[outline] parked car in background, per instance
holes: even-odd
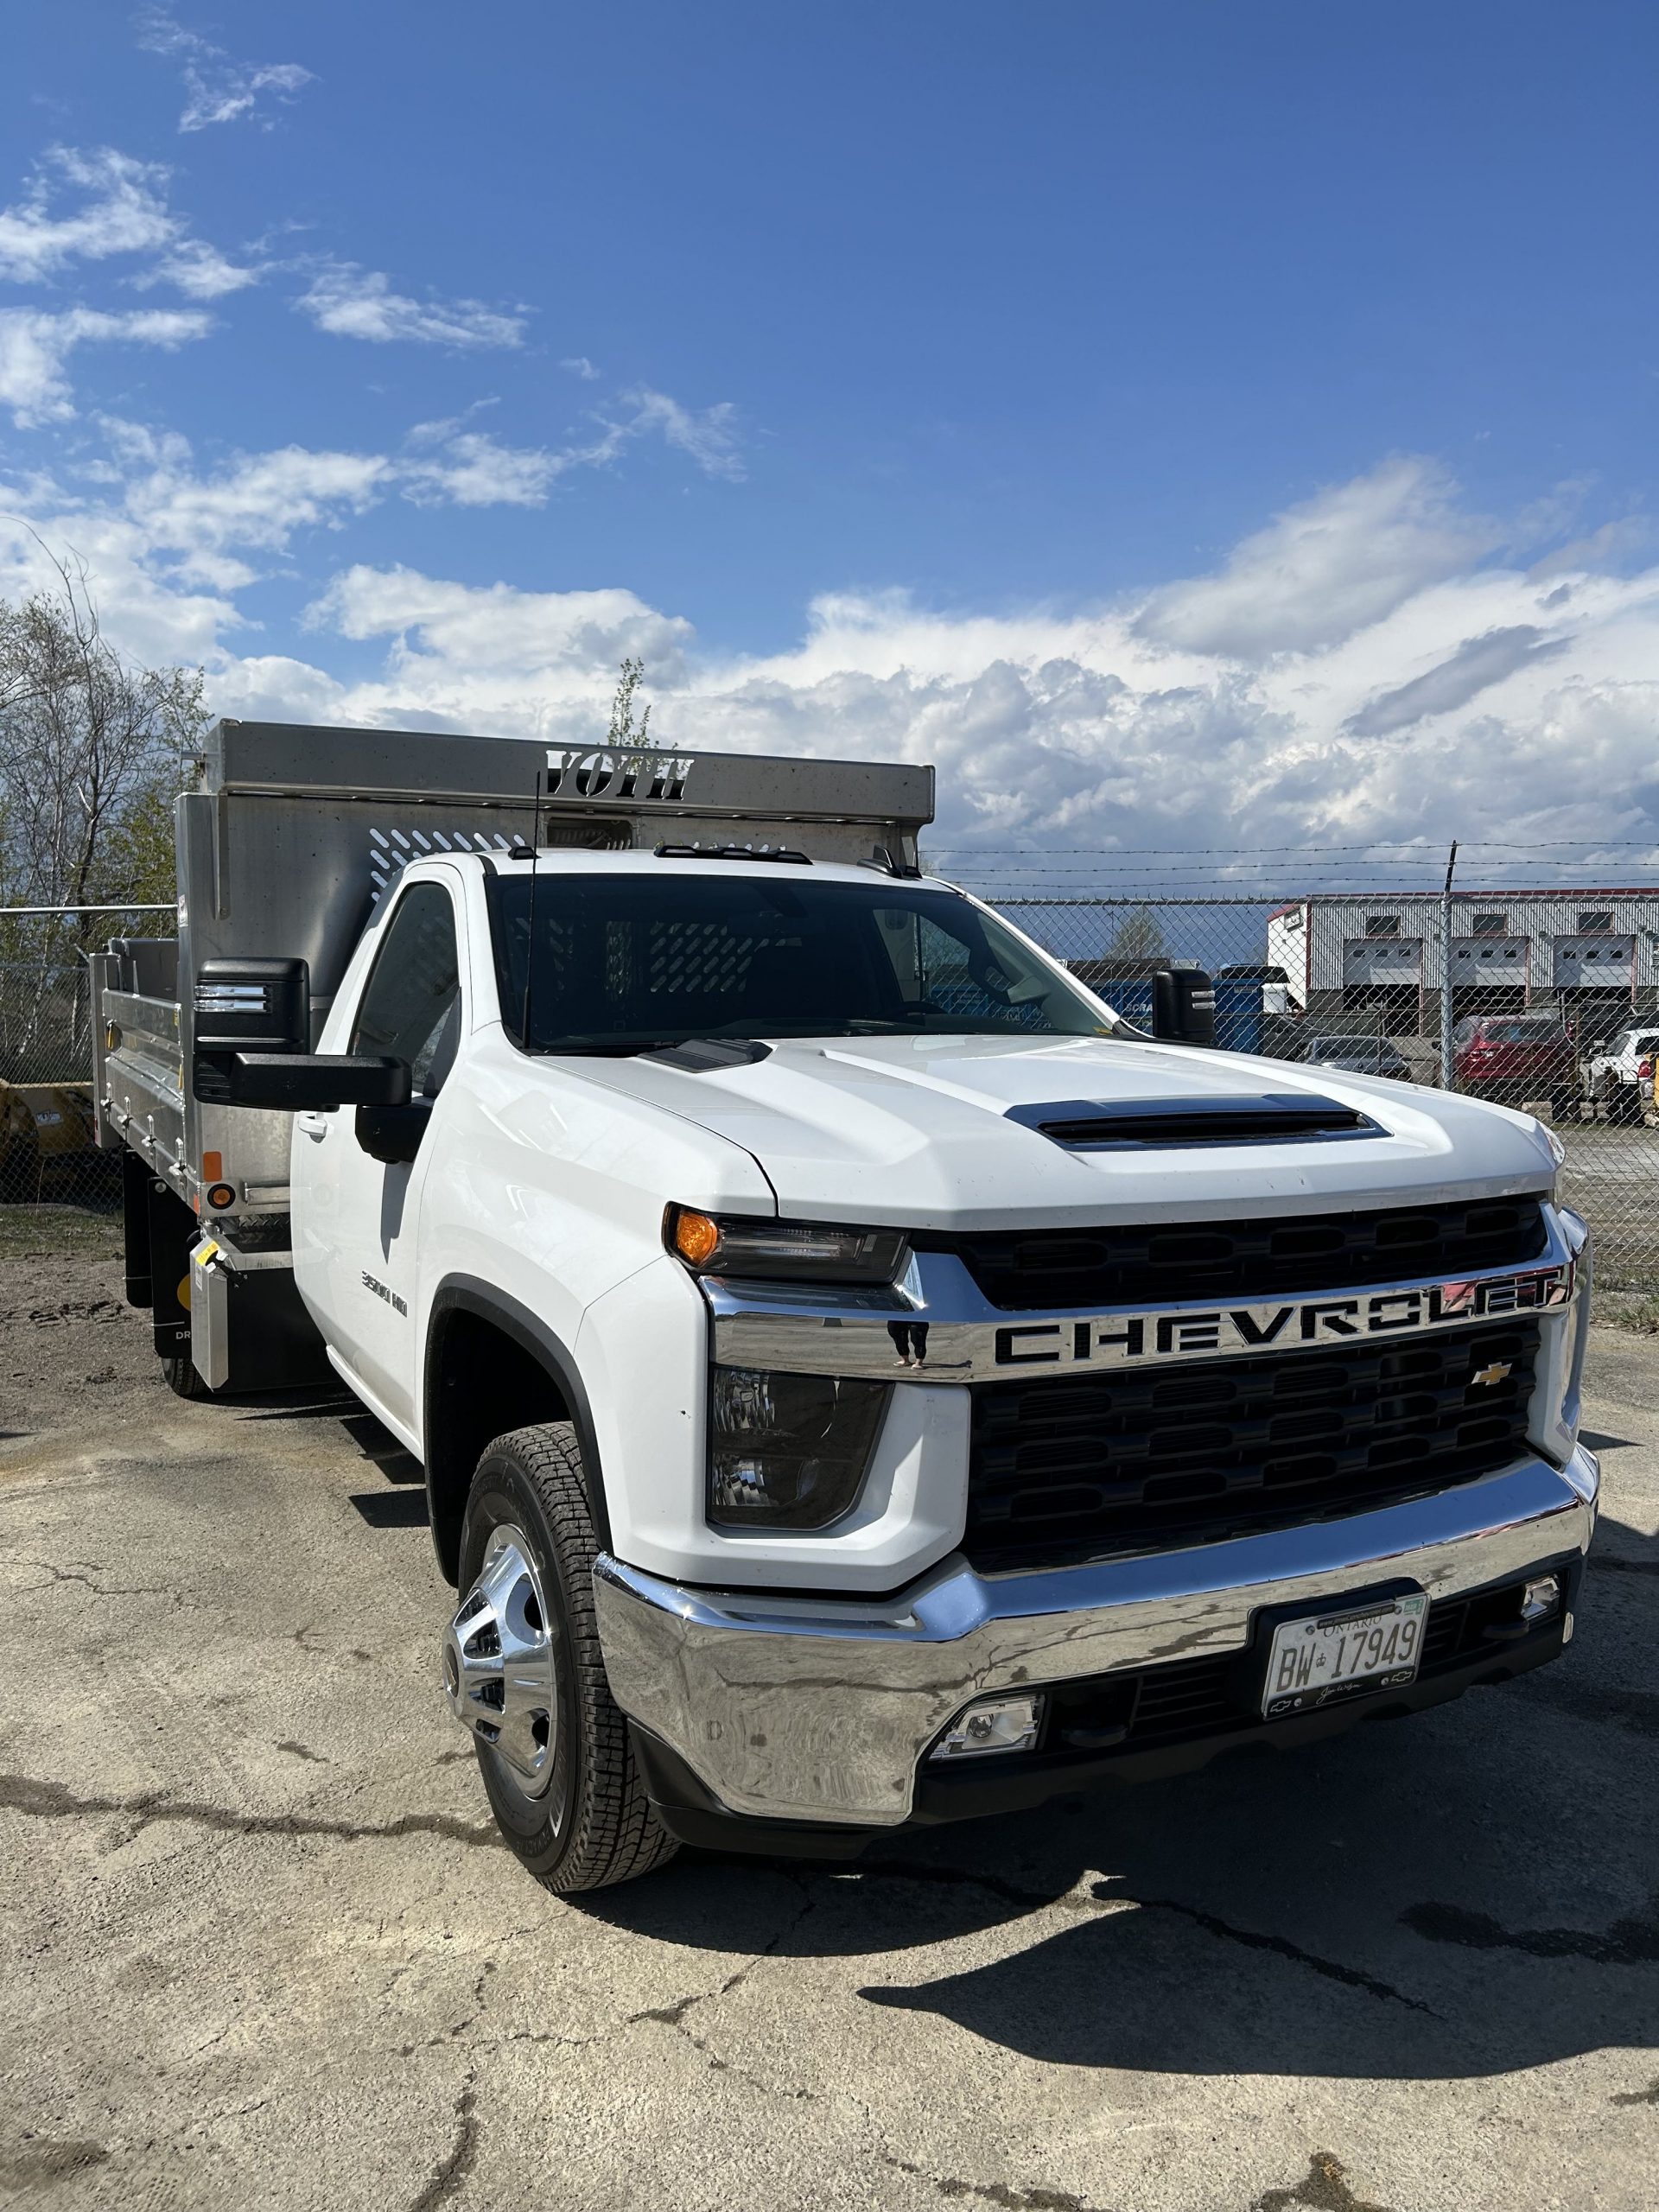
[[[1643,1110],[1640,1082],[1640,1065],[1659,1052],[1659,1027],[1627,1027],[1603,1043],[1588,1059],[1586,1071],[1590,1095],[1606,1108],[1610,1121],[1636,1120]]]
[[[96,1153],[96,1121],[89,1086],[69,1084],[15,1084],[0,1081],[0,1203],[29,1203],[60,1193],[74,1173]]]
[[[1464,1093],[1514,1105],[1547,1097],[1558,1116],[1575,1108],[1581,1094],[1578,1064],[1572,1040],[1558,1020],[1549,1015],[1480,1015],[1465,1018],[1452,1032],[1454,1087]]]
[[[1403,1081],[1413,1080],[1411,1067],[1389,1037],[1355,1033],[1319,1034],[1307,1040],[1300,1057],[1306,1063]]]

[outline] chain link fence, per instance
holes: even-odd
[[[0,907],[0,1205],[62,1205],[101,1209],[114,1206],[118,1196],[118,1160],[97,1148],[92,1090],[92,1058],[87,953],[124,933],[171,933],[173,909]]]
[[[1563,1191],[1597,1230],[1599,1279],[1607,1287],[1659,1294],[1659,1137],[1651,1079],[1659,1049],[1659,880],[1651,888],[1476,890],[1424,881],[1424,861],[1353,868],[1349,884],[1282,896],[1255,890],[1158,893],[1118,890],[1136,856],[971,855],[933,853],[929,863],[989,900],[1131,1020],[1149,1020],[1153,974],[1173,962],[1204,968],[1217,978],[1218,1044],[1231,1050],[1447,1088],[1529,1109],[1551,1122],[1567,1153]],[[166,934],[170,909],[0,910],[0,1204],[111,1205],[117,1179],[93,1138],[86,951],[121,934]],[[1258,871],[1262,862],[1234,854],[1205,862],[1210,875]],[[1535,855],[1534,874],[1560,873],[1563,863]]]
[[[1659,1293],[1659,1136],[1652,1078],[1659,1052],[1659,886],[1649,891],[1325,892],[1296,898],[1112,898],[982,880],[957,874],[1131,1020],[1149,1020],[1153,971],[1172,963],[1204,968],[1216,977],[1217,1043],[1228,1049],[1455,1090],[1527,1109],[1552,1125],[1566,1153],[1562,1193],[1593,1224],[1599,1279],[1605,1287]]]

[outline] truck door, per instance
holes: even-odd
[[[425,1136],[412,1163],[385,1164],[373,1158],[359,1141],[353,1109],[296,1115],[296,1260],[302,1290],[321,1316],[334,1348],[391,1414],[412,1425],[416,1223],[431,1146]],[[456,909],[448,887],[427,880],[405,887],[389,917],[342,1048],[352,1052],[391,1055],[410,1065],[412,1099],[429,1103],[438,1097],[459,1046],[462,1016]]]

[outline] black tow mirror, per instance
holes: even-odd
[[[196,969],[192,1003],[193,1034],[192,1090],[200,1103],[283,1111],[332,1111],[342,1106],[403,1106],[410,1096],[410,1071],[402,1061],[375,1056],[321,1055],[312,1052],[308,965],[302,958],[207,958]]]
[[[406,1062],[378,1056],[235,1052],[213,1057],[198,1052],[194,1071],[195,1096],[205,1103],[287,1111],[331,1111],[343,1106],[399,1108],[406,1105],[410,1095],[410,1072]]]
[[[374,1160],[386,1165],[408,1164],[414,1161],[430,1119],[431,1101],[423,1099],[404,1103],[359,1105],[355,1117],[355,1132],[359,1146]]]
[[[1216,1033],[1216,996],[1212,977],[1206,972],[1193,967],[1160,969],[1154,976],[1153,1035],[1158,1039],[1204,1046],[1214,1046]]]

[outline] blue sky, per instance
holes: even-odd
[[[577,731],[589,725],[622,650],[645,652],[665,735],[791,748],[924,752],[957,767],[952,835],[1053,844],[1476,834],[1649,837],[1656,632],[1647,610],[1659,353],[1650,261],[1659,34],[1651,6],[1224,4],[709,5],[270,6],[200,15],[62,1],[14,17],[0,116],[0,506],[87,562],[109,626],[139,652],[201,660],[226,710]],[[0,590],[22,588],[36,555],[0,542]],[[1492,788],[1494,731],[1517,767]]]

